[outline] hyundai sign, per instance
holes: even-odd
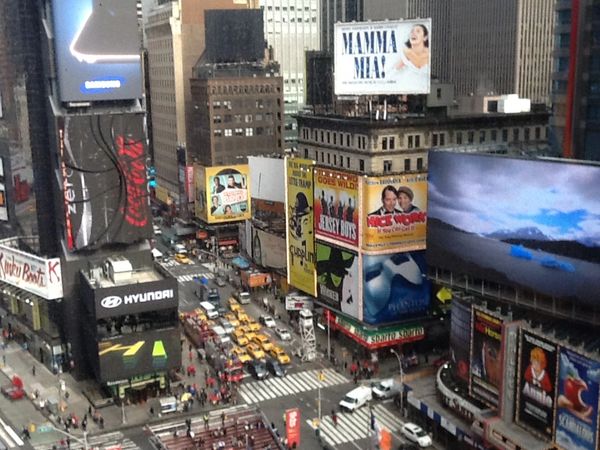
[[[168,279],[144,283],[134,283],[125,285],[99,289],[94,290],[94,300],[96,319],[119,316],[127,314],[132,314],[155,310],[160,310],[178,307],[178,296],[177,283],[176,279]]]

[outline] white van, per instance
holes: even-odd
[[[163,414],[167,413],[176,412],[178,404],[177,399],[174,395],[170,397],[162,398],[159,399],[160,407],[160,413]]]
[[[231,342],[231,338],[228,335],[225,330],[222,326],[215,326],[211,328],[217,336],[221,344],[227,344]]]
[[[237,292],[233,294],[234,298],[236,298],[239,303],[243,305],[248,304],[251,302],[251,297],[250,293],[245,291],[240,291],[242,292]]]
[[[339,406],[343,409],[348,411],[353,412],[357,409],[366,404],[372,399],[372,389],[366,386],[361,386],[356,388],[351,391],[339,402]]]
[[[394,397],[397,394],[401,392],[401,388],[399,384],[394,381],[393,377],[388,379],[384,379],[379,382],[372,388],[373,396],[378,399],[386,399]]]
[[[200,305],[205,312],[207,317],[210,319],[215,319],[219,317],[219,314],[217,310],[214,305],[208,302],[201,302]]]

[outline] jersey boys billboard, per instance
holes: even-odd
[[[288,225],[287,230],[288,260],[288,283],[309,294],[316,296],[315,248],[313,228],[313,218],[314,214],[313,203],[313,161],[309,160],[287,158],[286,163],[286,188],[287,202],[286,217]]]
[[[428,94],[430,89],[431,33],[431,19],[421,19],[417,20],[352,23],[335,23],[335,95],[363,95]]]
[[[427,203],[427,174],[417,174],[412,176],[402,175],[379,177],[370,177],[365,179],[363,185],[363,226],[364,233],[362,243],[363,250],[380,252],[393,250],[402,251],[425,250],[427,215],[426,211]]]
[[[314,205],[315,223],[315,232],[318,237],[324,237],[328,238],[357,247],[359,238],[359,225],[358,220],[359,214],[357,210],[359,186],[359,175],[329,170],[317,169],[315,173]]]
[[[138,28],[136,2],[120,0],[53,0],[52,5],[54,20],[54,35],[58,80],[61,101],[119,100],[141,98],[142,94],[142,80],[140,50],[141,40]]]

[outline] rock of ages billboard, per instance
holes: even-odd
[[[69,250],[96,248],[106,244],[120,243],[127,244],[152,237],[147,180],[148,163],[142,114],[100,114],[98,115],[69,116],[57,118],[58,148],[63,198],[66,241]]]
[[[317,298],[328,306],[345,314],[354,318],[359,318],[360,304],[358,293],[358,288],[359,282],[358,257],[357,253],[353,252],[334,246],[319,242],[316,243],[317,266]]]
[[[313,203],[313,161],[304,159],[288,158],[286,162],[286,197],[287,206],[286,210],[288,254],[287,258],[288,268],[288,283],[304,292],[316,296],[315,248],[313,228],[313,218],[314,214]]]
[[[519,376],[516,415],[516,422],[551,439],[553,433],[554,419],[554,410],[558,348],[556,344],[525,330],[521,330],[519,365]]]
[[[354,246],[358,246],[359,230],[357,205],[359,182],[359,177],[355,174],[351,174],[337,171],[317,169],[315,173],[314,205],[315,233],[318,237],[325,237]]]
[[[425,246],[427,218],[427,174],[419,174],[412,176],[404,175],[366,178],[363,183],[363,230],[362,248],[367,251],[388,251],[394,249],[402,251],[424,250]]]
[[[592,360],[567,348],[561,347],[559,353],[559,368],[557,400],[555,427],[555,442],[564,449],[590,450],[598,449],[598,410],[600,379],[600,362]]]

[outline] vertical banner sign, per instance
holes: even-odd
[[[555,431],[555,442],[564,449],[593,450],[597,449],[598,411],[600,372],[600,362],[591,360],[569,349],[561,347],[559,353],[559,367],[558,390]]]
[[[503,365],[501,346],[502,342],[502,320],[473,307],[473,321],[471,355],[471,368],[470,389],[471,395],[494,408],[498,407]]]
[[[558,350],[557,345],[527,331],[522,329],[520,346],[519,367],[518,398],[516,412],[516,422],[533,430],[551,439],[554,423],[554,407]]]
[[[293,408],[285,411],[286,419],[286,434],[288,446],[290,448],[300,448],[300,426],[301,414],[299,408]]]
[[[388,251],[392,250],[403,251],[424,250],[426,245],[427,205],[427,174],[418,174],[409,176],[368,177],[363,184],[363,200],[364,233],[362,243],[363,249],[367,251]]]
[[[357,254],[353,252],[319,242],[316,242],[317,269],[317,288],[319,300],[330,307],[356,319],[360,319],[359,315],[360,305],[358,293],[359,277],[359,259]]]
[[[358,237],[359,233],[357,205],[359,181],[358,175],[336,171],[317,169],[315,173],[314,205],[315,233],[317,237],[327,237],[343,243],[349,244],[355,247],[358,245]]]
[[[286,211],[288,226],[287,232],[288,242],[288,283],[315,297],[316,293],[315,250],[313,227],[313,162],[310,160],[289,158],[286,165],[287,206]]]

